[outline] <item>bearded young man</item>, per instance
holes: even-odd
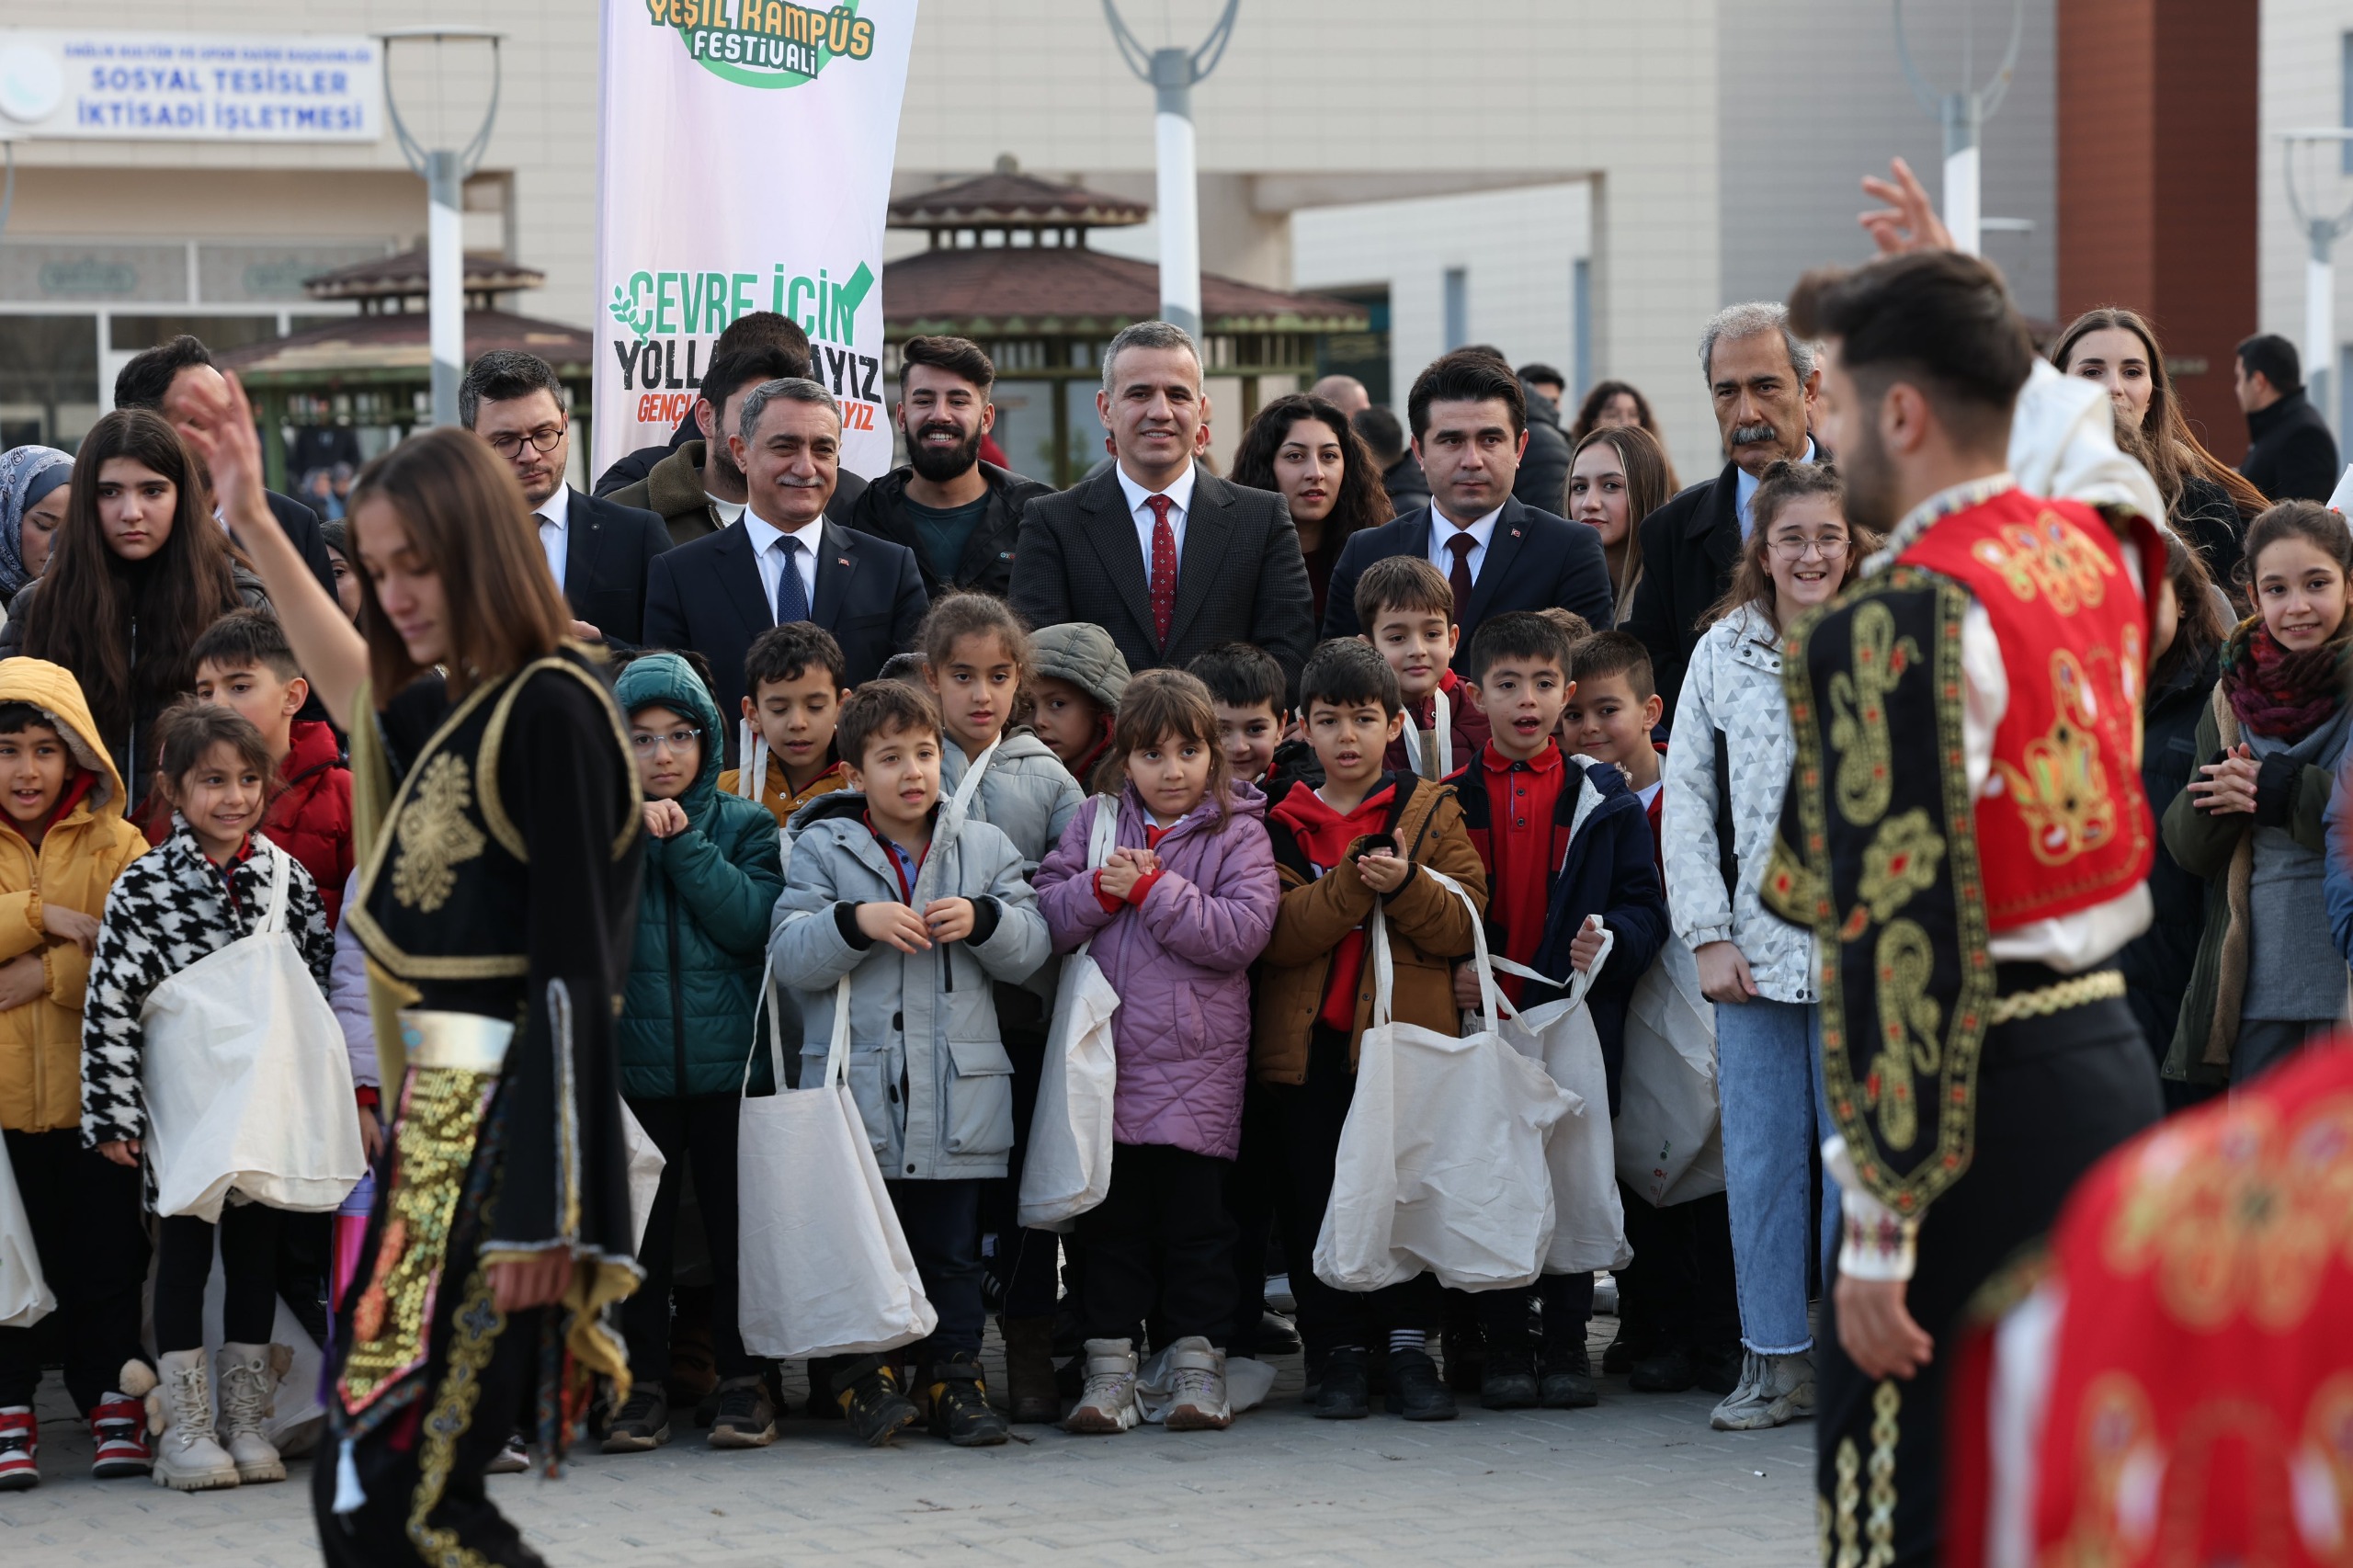
[[[2154,826],[2139,782],[2139,702],[2166,557],[2145,510],[2040,498],[2021,491],[2010,471],[2013,416],[2035,360],[2028,331],[1992,267],[1949,250],[1924,250],[1805,278],[1790,300],[1790,326],[1823,344],[1816,428],[1847,478],[1849,526],[1888,536],[1853,587],[1790,631],[1783,666],[1798,755],[1764,892],[1769,907],[1813,932],[1819,961],[1824,1082],[1834,1129],[1824,1160],[1842,1189],[1844,1218],[1817,1382],[1818,1497],[1825,1564],[1925,1565],[1939,1560],[1948,1346],[1966,1302],[2019,1247],[2046,1231],[2078,1176],[2162,1112],[2157,1082],[2112,955],[2147,925]]]
[[[955,335],[910,338],[903,347],[897,415],[910,461],[876,481],[860,495],[847,522],[851,528],[901,544],[915,553],[928,597],[968,588],[1006,597],[1022,510],[1029,498],[1052,494],[1053,487],[981,460],[980,444],[994,427],[994,364],[976,344]]]

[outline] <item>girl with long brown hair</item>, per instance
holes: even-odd
[[[2189,428],[2172,384],[2163,351],[2151,324],[2136,312],[2119,307],[2102,307],[2083,313],[2068,325],[2051,352],[2051,362],[2063,372],[2098,382],[2108,390],[2127,449],[2146,465],[2168,509],[2168,523],[2196,543],[2215,580],[2232,586],[2243,556],[2242,542],[2247,524],[2269,504],[2256,487],[2205,449]]]
[[[1387,521],[1392,514],[1379,466],[1346,415],[1334,404],[1307,393],[1281,397],[1263,407],[1245,430],[1233,461],[1231,479],[1236,484],[1281,493],[1285,497],[1307,567],[1317,624],[1321,625],[1332,570],[1349,535]]]
[[[153,729],[160,711],[193,687],[192,645],[214,619],[241,606],[267,607],[261,583],[238,564],[224,531],[202,510],[203,481],[177,431],[153,412],[130,408],[107,415],[85,435],[75,461],[67,513],[44,574],[17,592],[0,634],[0,658],[22,653],[55,662],[74,673],[120,773],[134,813],[145,797],[153,758]]]
[[[535,1438],[554,1460],[599,1375],[627,1396],[627,1358],[603,1312],[637,1283],[611,1006],[631,949],[642,813],[631,748],[597,653],[568,640],[569,619],[512,472],[472,436],[444,428],[410,438],[369,463],[352,490],[348,538],[366,584],[357,629],[269,517],[250,407],[232,380],[187,422],[228,519],[246,540],[313,689],[352,737],[360,873],[343,916],[367,951],[386,1085],[401,1085],[359,1273],[338,1307],[326,1437],[313,1490],[319,1533],[329,1563],[537,1561],[484,1496],[480,1478],[527,1404],[540,1413]]]
[[[1565,498],[1570,519],[1591,526],[1601,539],[1613,588],[1613,624],[1624,621],[1642,574],[1640,528],[1645,518],[1673,494],[1671,475],[1662,448],[1647,432],[1635,426],[1604,426],[1580,438],[1574,454]]]

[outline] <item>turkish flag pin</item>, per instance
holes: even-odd
[[[837,565],[845,567],[848,566],[850,563],[847,558],[837,558]]]

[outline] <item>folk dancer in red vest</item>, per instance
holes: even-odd
[[[1824,1148],[1846,1215],[1817,1383],[1818,1508],[1825,1565],[1881,1568],[1939,1561],[1946,1341],[1969,1297],[2020,1244],[2045,1232],[2082,1172],[2161,1113],[2154,1067],[2109,959],[2147,925],[2154,826],[2139,782],[2140,702],[2164,548],[2143,514],[2028,495],[2006,469],[2014,408],[2034,359],[2030,338],[1997,273],[1977,259],[1939,249],[1808,276],[1790,301],[1796,331],[1826,340],[1817,437],[1841,456],[1850,524],[1889,538],[1840,599],[1791,630],[1784,665],[1797,756],[1765,895],[1778,914],[1813,929],[1819,963],[1825,1090],[1836,1134]]]

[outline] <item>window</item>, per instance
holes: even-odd
[[[2341,38],[2341,103],[2340,124],[2353,130],[2353,32],[2348,32]],[[2353,175],[2353,140],[2341,143],[2341,165],[2343,172]]]
[[[1445,269],[1443,280],[1443,347],[1448,352],[1462,347],[1469,341],[1467,287],[1467,268],[1457,267]]]
[[[1566,398],[1572,405],[1580,403],[1593,381],[1591,342],[1591,261],[1586,256],[1574,259],[1572,272],[1572,320],[1574,337],[1572,381]]]

